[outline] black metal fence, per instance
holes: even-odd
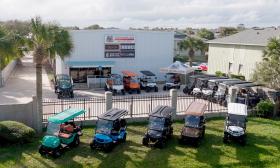
[[[104,97],[97,97],[95,98],[86,98],[64,99],[59,100],[55,99],[51,100],[52,99],[47,99],[43,100],[43,121],[46,122],[49,117],[69,108],[78,108],[83,109],[87,111],[84,115],[79,117],[80,120],[89,120],[96,119],[96,117],[106,111],[106,101]],[[152,110],[154,108],[159,105],[171,105],[171,97],[167,94],[162,95],[153,95],[145,96],[141,95],[131,96],[116,96],[112,98],[112,108],[118,108],[125,109],[129,111],[129,117],[144,117],[148,115]],[[212,113],[217,112],[226,112],[227,108],[215,103],[207,101],[208,100],[198,99],[192,96],[178,95],[177,98],[177,114],[182,114],[193,101],[197,101],[205,103],[208,107],[206,112]]]

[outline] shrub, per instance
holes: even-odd
[[[245,80],[245,76],[243,75],[238,75],[230,74],[230,78],[234,78],[242,80],[246,81]]]
[[[273,115],[274,108],[274,104],[271,101],[267,100],[263,100],[259,102],[256,107],[256,114],[261,117],[269,117]]]
[[[4,144],[9,143],[7,144],[16,143],[23,143],[30,142],[35,135],[35,133],[34,129],[31,128],[22,123],[21,123],[14,121],[1,121],[0,124],[0,144]]]
[[[216,71],[215,74],[217,77],[223,77],[224,75],[224,77],[228,76],[224,73],[220,71]]]

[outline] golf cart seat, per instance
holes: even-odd
[[[60,137],[66,139],[68,139],[72,136],[71,132],[70,134],[61,132],[57,135]]]

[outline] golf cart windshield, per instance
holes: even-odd
[[[153,130],[157,130],[159,131],[163,130],[164,126],[165,118],[154,117],[150,117],[149,120],[149,128]]]
[[[130,79],[131,83],[139,83],[138,78],[136,77],[131,77],[131,81]]]
[[[53,135],[57,136],[59,134],[60,128],[60,124],[52,123],[54,122],[49,122],[47,127],[47,131],[46,134],[49,135]]]
[[[189,127],[198,128],[200,124],[200,116],[195,116],[189,115],[185,117],[185,126]]]
[[[245,127],[246,117],[241,115],[239,115],[229,114],[228,119],[228,126],[238,126],[243,128]]]
[[[155,78],[147,78],[147,83],[155,83]]]
[[[59,80],[65,80],[69,81],[70,80],[70,76],[66,75],[58,75],[57,78]]]
[[[113,121],[100,119],[97,121],[96,132],[97,133],[109,135],[111,132],[113,124]]]
[[[216,83],[211,81],[208,81],[208,88],[212,90],[213,90],[216,85]]]
[[[122,85],[123,83],[121,78],[113,78],[113,85]]]

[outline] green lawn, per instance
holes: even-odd
[[[199,148],[195,148],[187,146],[178,145],[177,140],[180,130],[183,124],[177,121],[174,125],[175,136],[168,143],[166,149],[151,149],[147,147],[143,147],[141,144],[142,137],[145,131],[145,125],[141,124],[128,126],[128,131],[127,142],[116,147],[109,155],[99,151],[91,151],[89,144],[93,131],[92,127],[84,129],[84,135],[81,140],[81,145],[74,149],[67,151],[62,157],[55,160],[43,158],[38,154],[37,149],[40,143],[41,138],[39,138],[33,143],[22,146],[16,146],[0,148],[0,167],[94,167],[107,168],[116,167],[120,168],[127,167],[151,167],[155,168],[172,167],[242,167],[280,167],[280,120],[274,120],[253,118],[249,118],[247,130],[248,136],[248,145],[242,147],[237,144],[233,143],[226,145],[222,144],[223,128],[223,119],[213,119],[207,122],[205,138]]]

